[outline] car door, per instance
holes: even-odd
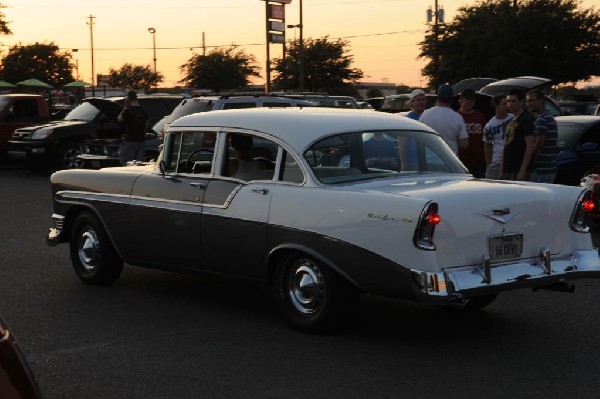
[[[161,171],[158,167],[154,172],[140,176],[133,187],[130,211],[131,228],[130,243],[127,247],[131,251],[128,255],[139,263],[151,265],[162,265],[181,268],[197,269],[201,268],[201,247],[202,243],[201,226],[203,200],[210,180],[216,140],[216,130],[210,131],[180,132],[169,133],[166,138]]]
[[[202,233],[203,263],[206,270],[218,273],[254,278],[259,278],[262,271],[262,262],[266,254],[267,228],[270,202],[273,191],[277,185],[275,173],[280,147],[273,141],[255,134],[228,130],[225,137],[221,161],[217,176],[209,182],[204,198],[202,222]],[[230,163],[236,156],[231,143],[234,135],[242,135],[253,140],[249,159],[260,164],[261,168],[236,177],[231,168]]]

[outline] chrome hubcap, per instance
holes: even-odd
[[[99,254],[99,241],[97,236],[94,230],[90,229],[85,229],[82,233],[79,240],[78,250],[78,254],[80,262],[86,271],[93,271],[97,267]]]
[[[83,167],[83,161],[77,158],[78,155],[82,155],[79,149],[73,148],[65,152],[64,157],[64,163],[67,168],[72,169],[78,169]]]
[[[289,279],[289,294],[294,308],[303,314],[309,315],[318,312],[322,305],[325,297],[325,283],[321,272],[316,264],[310,260],[306,259],[301,259],[296,262],[290,270]]]

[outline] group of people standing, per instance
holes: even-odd
[[[475,177],[484,177],[490,179],[519,180],[547,183],[553,183],[556,177],[557,125],[553,117],[545,108],[545,96],[541,90],[533,89],[525,94],[520,90],[511,90],[508,95],[496,95],[490,100],[495,113],[489,121],[480,111],[474,109],[476,101],[475,92],[471,89],[464,89],[460,94],[458,112],[450,108],[455,94],[452,86],[445,84],[438,89],[436,106],[426,109],[426,93],[418,88],[410,94],[411,110],[406,116],[424,123],[439,133],[449,146]]]

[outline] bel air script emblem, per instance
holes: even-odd
[[[520,213],[518,212],[511,214],[510,208],[505,208],[503,209],[494,209],[489,213],[483,213],[483,215],[488,217],[501,223],[505,224],[507,223]]]

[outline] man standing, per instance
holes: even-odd
[[[124,124],[125,130],[125,136],[120,148],[120,161],[123,166],[128,162],[134,160],[145,161],[145,144],[146,132],[148,128],[148,113],[142,108],[137,100],[137,94],[133,90],[128,92],[124,102],[124,108],[117,118],[118,122]]]
[[[549,183],[553,183],[557,173],[556,158],[558,150],[556,145],[557,139],[557,125],[554,118],[545,107],[545,97],[542,91],[538,89],[533,89],[526,94],[526,101],[530,111],[536,116],[533,129],[534,135],[533,165],[530,180],[534,182]]]
[[[458,113],[462,116],[465,123],[468,135],[469,141],[468,149],[463,149],[459,150],[459,157],[475,177],[483,178],[485,174],[486,166],[482,136],[484,127],[487,121],[486,117],[479,111],[474,109],[476,101],[475,92],[468,88],[462,91],[459,100],[460,107]]]
[[[484,133],[483,137],[485,158],[487,167],[485,174],[485,178],[490,179],[497,179],[501,178],[503,153],[504,147],[505,131],[507,126],[513,115],[508,112],[509,110],[506,96],[502,95],[497,95],[492,98],[491,103],[495,110],[495,116],[488,122],[484,128]]]
[[[505,140],[503,158],[502,179],[509,180],[526,180],[530,171],[530,166],[534,148],[533,125],[533,121],[530,115],[523,108],[523,104],[524,96],[522,90],[514,89],[509,92],[507,99],[510,112],[514,115],[512,119],[508,124],[505,133]]]
[[[454,94],[452,86],[444,84],[439,87],[437,95],[437,105],[424,111],[419,120],[436,131],[444,140],[455,154],[458,155],[459,148],[467,148],[469,144],[466,128],[463,118],[455,111],[450,108]]]
[[[425,92],[421,89],[414,89],[410,94],[410,104],[411,110],[406,116],[414,120],[419,120],[420,115],[421,116],[425,109],[427,101]]]

